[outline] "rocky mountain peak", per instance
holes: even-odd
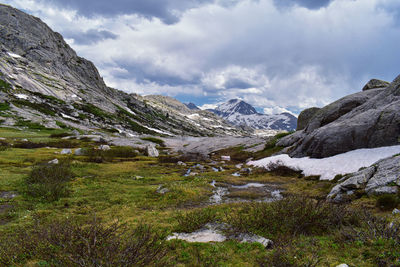
[[[220,105],[216,108],[216,110],[222,113],[226,116],[231,114],[236,113],[244,115],[248,115],[257,114],[257,112],[254,107],[247,103],[239,99],[232,99],[227,102]]]

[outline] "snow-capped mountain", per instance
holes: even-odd
[[[255,129],[285,130],[290,131],[296,130],[297,122],[297,118],[289,113],[285,113],[270,115],[262,114],[257,112],[254,107],[247,103],[241,100],[237,99],[232,99],[227,102],[220,105],[215,109],[209,109],[213,112],[219,116],[223,117],[226,120],[234,125],[241,126],[246,126]]]

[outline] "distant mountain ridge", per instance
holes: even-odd
[[[234,125],[239,126],[244,126],[260,130],[283,130],[292,131],[296,130],[297,124],[297,118],[293,115],[289,113],[285,113],[270,115],[258,113],[253,106],[239,99],[232,99],[220,105],[217,108],[208,110],[223,118]]]

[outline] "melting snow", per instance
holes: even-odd
[[[14,58],[20,58],[23,57],[19,55],[11,52],[7,52],[8,55]]]
[[[394,155],[400,153],[400,145],[398,146],[394,146],[366,149],[361,149],[355,150],[329,157],[320,159],[316,159],[307,157],[301,158],[290,158],[287,154],[269,157],[256,161],[252,161],[247,164],[250,165],[262,167],[266,167],[269,163],[273,162],[274,163],[278,161],[289,167],[301,169],[305,176],[320,175],[322,180],[331,180],[338,174],[344,174],[356,172],[361,168],[370,166],[380,160]]]
[[[24,94],[16,94],[15,96],[20,99],[24,99],[27,100],[28,98],[28,96]]]

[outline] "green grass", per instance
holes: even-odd
[[[11,85],[7,82],[1,79],[0,80],[0,91],[8,92],[11,88]]]
[[[26,100],[20,99],[16,100],[13,100],[12,103],[17,106],[23,106],[28,107],[35,110],[47,115],[54,116],[56,115],[55,109],[49,105],[45,103],[37,103]]]
[[[0,103],[0,111],[6,111],[10,110],[10,106],[9,103],[5,102],[6,103]]]
[[[113,160],[100,163],[88,162],[88,156],[59,155],[60,149],[37,148],[33,149],[10,148],[0,152],[0,191],[14,191],[19,195],[11,200],[0,200],[0,205],[7,204],[13,208],[0,215],[0,239],[10,235],[17,240],[23,240],[18,233],[25,230],[33,235],[32,228],[38,220],[42,222],[59,222],[60,227],[70,220],[77,224],[77,229],[81,232],[83,226],[91,227],[87,220],[95,216],[102,219],[101,229],[107,228],[118,220],[130,231],[141,225],[151,225],[155,232],[170,233],[174,231],[190,232],[198,229],[208,222],[218,221],[228,223],[239,229],[253,232],[272,239],[276,245],[271,249],[265,249],[259,244],[248,244],[230,240],[220,243],[189,243],[178,240],[165,242],[168,264],[172,266],[268,266],[272,263],[292,263],[292,266],[304,266],[313,262],[319,262],[317,266],[335,266],[344,262],[351,266],[376,266],[383,262],[393,264],[400,258],[396,238],[381,230],[387,223],[367,217],[363,221],[372,221],[369,227],[354,219],[340,208],[334,208],[327,204],[320,206],[315,199],[323,199],[333,185],[331,182],[299,179],[295,177],[282,177],[263,172],[254,172],[248,176],[234,177],[230,174],[237,170],[233,164],[223,167],[227,171],[215,173],[210,170],[193,177],[182,177],[188,167],[178,166],[174,163],[159,163],[157,159],[141,156],[127,157],[124,149],[112,152],[118,154]],[[302,194],[315,198],[306,203],[297,201],[266,204],[227,204],[205,207],[213,188],[209,185],[212,180],[234,184],[242,184],[250,182],[273,183],[286,190],[286,195]],[[26,182],[36,165],[55,159],[71,161],[70,170],[74,175],[65,182],[69,194],[63,194],[51,201],[45,201],[39,197],[26,193]],[[60,141],[58,134],[66,131],[46,129],[21,131],[9,128],[0,128],[0,137],[5,137],[8,141],[25,138],[37,142]],[[32,254],[23,254],[14,265],[19,266],[36,266],[45,265],[44,259],[50,267],[50,258],[38,252],[37,247],[49,248],[45,243],[39,242],[44,246],[38,246],[31,250]],[[375,208],[375,198],[368,207],[375,213],[390,215]],[[356,207],[359,202],[342,208],[355,208],[350,214],[362,214]],[[169,190],[165,195],[156,192],[160,185]],[[92,145],[77,139],[78,147],[87,147]],[[351,227],[353,231],[344,231],[341,225]],[[53,243],[50,248],[63,250]],[[15,245],[26,244],[21,241],[12,243]],[[371,235],[375,232],[380,232],[376,238]],[[386,219],[393,220],[394,216]]]

